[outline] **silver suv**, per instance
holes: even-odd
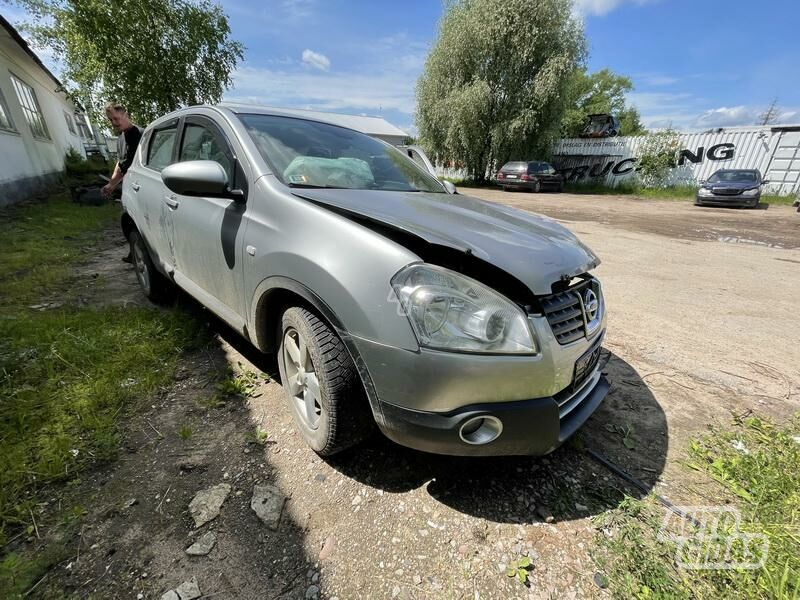
[[[286,110],[227,104],[191,107],[162,117],[148,127],[124,183],[122,227],[133,251],[138,280],[149,299],[162,300],[177,285],[227,322],[261,351],[277,353],[281,380],[297,427],[309,445],[321,455],[330,455],[363,439],[376,426],[393,441],[421,450],[454,455],[545,454],[559,446],[595,411],[609,389],[598,364],[605,327],[605,307],[600,283],[588,273],[600,260],[569,231],[550,219],[446,191],[443,184],[394,147],[357,132]]]

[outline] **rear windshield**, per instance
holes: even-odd
[[[337,126],[291,117],[241,113],[240,118],[261,154],[277,178],[290,187],[313,188],[334,188],[446,193],[439,181],[420,168],[416,163],[398,149],[358,132]]]
[[[528,163],[524,162],[508,162],[502,167],[501,171],[525,171]]]
[[[718,171],[709,178],[708,182],[713,183],[729,183],[733,182],[742,183],[754,183],[758,181],[758,174],[754,171]]]

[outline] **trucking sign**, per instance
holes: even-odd
[[[729,168],[759,169],[770,182],[769,191],[773,193],[796,193],[800,187],[800,126],[794,127],[769,127],[733,128],[698,134],[678,134],[679,152],[675,167],[671,171],[667,184],[676,185],[683,184],[694,185],[707,178],[718,169]],[[646,138],[639,136],[598,139],[563,139],[555,144],[552,164],[570,182],[585,182],[601,180],[612,186],[635,175],[641,145]]]

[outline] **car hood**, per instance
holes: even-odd
[[[488,202],[461,194],[453,195],[438,193],[334,189],[302,189],[292,191],[295,195],[321,205],[356,215],[410,233],[430,243],[470,252],[475,256],[505,271],[523,283],[537,295],[551,294],[553,283],[586,272],[600,264],[599,258],[567,229],[550,218]]]
[[[702,187],[711,188],[740,189],[741,190],[750,189],[756,187],[760,187],[758,182],[708,182]]]

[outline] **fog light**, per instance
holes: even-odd
[[[488,415],[471,418],[462,425],[459,431],[460,438],[466,443],[472,445],[483,445],[491,442],[498,438],[502,432],[502,423],[498,418]]]

